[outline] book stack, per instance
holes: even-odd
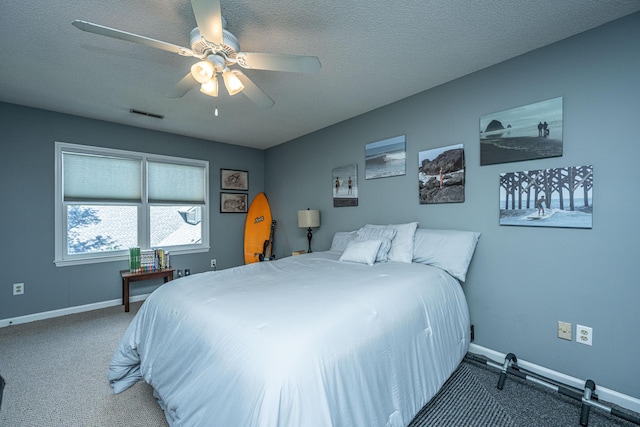
[[[129,252],[129,268],[130,272],[149,272],[167,268],[170,266],[169,257],[169,252],[162,249],[158,249],[142,250],[137,247],[132,247]]]

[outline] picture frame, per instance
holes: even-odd
[[[561,157],[563,153],[563,98],[560,97],[486,115],[480,117],[480,166],[554,157]]]
[[[248,171],[227,169],[220,168],[220,186],[221,190],[248,191],[249,187]]]
[[[365,147],[365,180],[406,175],[406,135],[398,136],[366,144]]]
[[[248,209],[248,194],[244,193],[234,193],[220,192],[220,213],[247,213]]]
[[[457,144],[448,146],[425,150],[418,153],[418,195],[420,204],[461,203],[465,202],[465,161],[463,144]]]
[[[358,206],[358,181],[357,164],[352,164],[346,165],[339,167],[333,168],[332,174],[333,207],[343,207]]]
[[[593,220],[593,165],[582,165],[569,167],[500,173],[500,193],[499,222],[501,226],[516,226],[574,228],[592,229]]]

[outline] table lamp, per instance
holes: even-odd
[[[309,209],[305,210],[298,210],[298,228],[307,228],[308,232],[307,234],[308,242],[308,253],[311,253],[312,228],[319,227],[320,225],[320,217],[319,210],[312,210]]]

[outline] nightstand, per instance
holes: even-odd
[[[175,268],[164,269],[146,272],[131,272],[128,270],[119,271],[122,279],[123,303],[125,307],[125,312],[129,312],[129,298],[130,282],[154,279],[159,278],[163,278],[165,283],[173,279]]]

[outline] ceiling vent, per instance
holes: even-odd
[[[143,111],[134,109],[130,109],[129,112],[131,113],[145,116],[159,119],[163,119],[164,117],[164,115],[157,114]]]

